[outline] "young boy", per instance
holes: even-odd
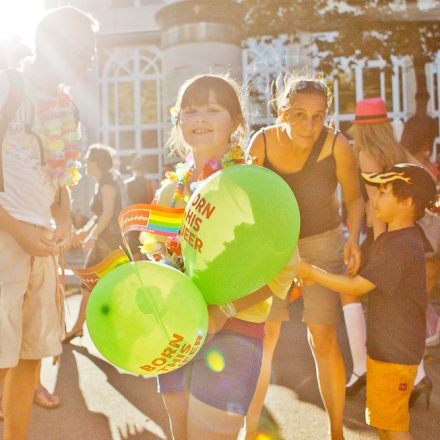
[[[436,187],[432,178],[423,168],[408,164],[399,164],[382,173],[363,173],[362,178],[367,184],[377,186],[378,190],[374,202],[377,217],[387,223],[389,229],[375,240],[370,249],[363,267],[356,277],[331,274],[302,260],[298,274],[306,282],[316,282],[335,291],[360,296],[368,293],[367,360],[367,384],[366,423],[377,428],[381,439],[398,440],[410,440],[408,403],[418,365],[423,355],[425,338],[425,311],[427,303],[425,265],[423,243],[419,232],[415,226],[415,221],[422,217],[426,208],[432,205],[436,197]]]

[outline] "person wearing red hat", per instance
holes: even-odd
[[[382,98],[378,97],[373,97],[375,98],[370,98],[361,100],[357,103],[356,107],[355,118],[353,124],[359,125],[386,122],[390,122],[393,120],[388,117],[386,105]]]
[[[391,167],[397,163],[410,162],[418,165],[422,165],[399,144],[395,138],[391,123],[392,119],[388,117],[386,105],[381,97],[362,99],[356,105],[355,118],[353,122],[354,150],[358,158],[360,170],[364,173],[379,173]],[[362,305],[357,298],[350,295],[341,294],[341,298],[349,343],[353,364],[352,376],[347,383],[346,390],[347,396],[354,396],[362,389],[366,382],[367,355],[366,344],[366,325]],[[367,236],[362,246],[363,254],[368,249],[376,238],[387,230],[386,223],[376,217],[373,200],[377,192],[377,187],[363,185],[362,190],[366,206],[367,222]],[[418,396],[418,388],[428,391],[431,383],[424,370],[423,359],[420,364],[415,381],[415,390],[409,404],[414,403]]]

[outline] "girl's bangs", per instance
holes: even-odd
[[[215,90],[213,86],[209,84],[204,81],[196,81],[188,86],[183,95],[181,104],[181,108],[196,106],[203,106],[208,105],[209,99],[210,91],[213,90],[215,96]]]

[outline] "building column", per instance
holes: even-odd
[[[228,73],[241,83],[242,79],[242,59],[241,44],[242,36],[240,25],[243,16],[241,8],[223,5],[221,1],[203,0],[186,0],[165,6],[156,15],[156,19],[159,25],[161,34],[161,46],[163,53],[162,63],[163,81],[163,119],[165,123],[170,120],[169,110],[175,103],[178,91],[183,82],[197,74],[210,73]]]

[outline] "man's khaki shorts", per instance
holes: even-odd
[[[12,237],[4,231],[0,231],[0,368],[10,368],[16,366],[19,359],[39,359],[59,355],[62,350],[62,340],[64,331],[56,304],[56,269],[51,257],[32,257],[24,251]]]

